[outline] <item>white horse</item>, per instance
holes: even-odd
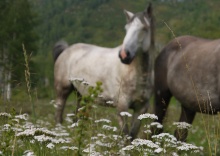
[[[97,81],[101,81],[103,90],[101,102],[111,100],[118,111],[119,124],[125,133],[129,134],[132,138],[136,137],[140,126],[140,122],[137,118],[139,115],[145,113],[148,107],[148,102],[152,91],[151,78],[151,74],[150,49],[154,46],[153,29],[153,21],[151,3],[146,10],[142,12],[134,14],[128,11],[124,11],[127,19],[127,23],[125,27],[126,31],[126,35],[124,39],[123,44],[115,48],[106,48],[88,44],[80,43],[69,46],[64,42],[58,42],[54,48],[53,54],[55,62],[54,67],[54,78],[57,97],[56,101],[57,109],[55,117],[57,123],[62,123],[62,116],[66,100],[69,95],[72,91],[76,91],[79,96],[85,95],[86,94],[84,86],[71,83],[70,79],[75,78],[82,78],[88,82],[90,86],[95,86]],[[130,134],[128,131],[127,123],[124,123],[123,116],[120,115],[120,112],[126,112],[131,107],[134,111]]]

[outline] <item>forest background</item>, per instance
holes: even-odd
[[[30,71],[30,79],[32,91],[38,98],[54,99],[53,82],[53,64],[52,53],[53,45],[58,41],[62,39],[67,41],[70,45],[76,43],[81,42],[93,44],[101,46],[111,47],[115,47],[121,44],[125,33],[124,26],[126,21],[123,13],[123,9],[135,12],[143,11],[148,6],[149,0],[140,0],[136,1],[130,0],[0,0],[0,78],[1,98],[5,101],[9,88],[12,93],[12,99],[24,100],[26,95],[26,85],[24,52],[25,51],[28,58]],[[213,39],[220,38],[220,14],[219,10],[220,0],[153,0],[152,3],[154,11],[154,15],[156,20],[156,49],[158,54],[162,47],[166,44],[174,37],[165,24],[166,21],[176,36],[185,35],[193,35]]]

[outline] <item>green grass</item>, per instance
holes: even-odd
[[[56,125],[54,121],[55,108],[50,104],[50,100],[41,100],[33,99],[35,107],[36,118],[37,120],[35,126],[40,127],[44,127],[50,130],[58,133],[62,131],[67,133],[70,135],[67,137],[62,137],[70,139],[70,143],[56,144],[54,148],[50,149],[46,147],[49,142],[44,143],[40,143],[36,141],[34,144],[30,143],[31,139],[29,138],[23,138],[15,137],[14,133],[10,131],[5,133],[1,131],[0,134],[0,139],[8,144],[4,145],[0,144],[0,151],[4,152],[5,155],[22,155],[27,150],[31,150],[37,155],[73,155],[78,155],[77,150],[61,150],[60,148],[63,146],[72,146],[77,147],[77,141],[79,134],[79,129],[77,132],[76,128],[68,128],[72,123],[65,121],[63,125],[60,129]],[[87,144],[94,143],[94,140],[91,140],[91,137],[96,137],[100,134],[104,134],[107,138],[101,138],[100,135],[96,141],[101,141],[105,143],[114,143],[111,148],[107,147],[96,146],[96,151],[102,153],[102,155],[109,155],[109,153],[104,153],[108,151],[113,155],[117,155],[120,150],[121,149],[129,144],[129,143],[122,134],[120,130],[117,122],[116,109],[111,107],[107,108],[103,106],[93,105],[96,107],[91,109],[90,116],[93,120],[85,121],[87,128],[86,128],[82,144],[83,149],[87,148]],[[218,132],[220,130],[219,125],[219,115],[214,116],[210,116],[202,114],[197,114],[194,122],[189,134],[187,142],[195,145],[204,147],[204,149],[199,155],[219,155],[220,151],[217,144],[220,140]],[[30,118],[29,117],[28,122],[33,122],[34,120],[31,114],[32,109],[30,103],[27,98],[19,101],[17,100],[13,100],[4,104],[4,106],[1,102],[0,112],[7,112],[13,115],[28,113]],[[164,132],[168,133],[173,134],[175,128],[172,123],[175,121],[178,121],[180,113],[180,104],[174,99],[172,99],[170,104],[164,124]],[[102,125],[93,123],[94,121],[99,119],[106,119],[111,120],[110,126],[119,128],[116,132],[109,131],[102,128]],[[75,109],[74,100],[74,96],[71,96],[67,102],[64,114],[66,118],[66,114],[73,113]],[[15,126],[26,124],[24,123],[28,121],[20,121],[19,124],[16,124],[11,121],[4,118],[0,118],[0,126],[8,123]],[[120,136],[124,138],[119,141],[114,141],[112,137],[114,135]],[[138,137],[143,137],[143,132],[144,126],[142,126]],[[135,151],[130,155],[142,155],[142,153]],[[152,113],[152,104],[148,112]],[[210,140],[211,150],[209,145],[208,138]],[[206,133],[205,129],[208,129],[209,127],[208,133]],[[16,145],[13,151],[12,145]],[[204,129],[204,121],[206,126]],[[183,153],[178,154],[183,156]],[[187,155],[198,155],[190,153],[192,154]],[[203,117],[205,121],[202,120]],[[85,153],[82,155],[86,155]]]

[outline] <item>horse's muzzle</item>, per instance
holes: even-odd
[[[131,63],[133,59],[130,54],[131,53],[121,50],[119,52],[119,57],[122,63],[126,64],[130,64]]]

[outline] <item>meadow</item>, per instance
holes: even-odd
[[[10,155],[36,156],[59,155],[95,155],[93,156],[102,155],[150,155],[171,155],[175,156],[188,155],[220,155],[219,142],[220,139],[219,134],[219,121],[220,115],[213,116],[201,114],[197,114],[196,118],[192,126],[177,122],[180,114],[180,104],[174,99],[172,99],[164,125],[164,133],[150,137],[151,133],[150,129],[152,126],[163,127],[158,123],[153,121],[156,117],[152,114],[153,99],[150,101],[151,105],[147,114],[143,114],[140,118],[142,125],[138,138],[130,142],[130,138],[122,133],[117,122],[116,113],[116,108],[100,106],[95,104],[95,99],[99,89],[95,88],[90,90],[90,94],[82,99],[83,106],[80,110],[77,116],[80,120],[76,121],[74,112],[75,108],[74,102],[75,96],[71,96],[68,101],[65,110],[65,122],[61,125],[56,125],[54,119],[55,106],[54,100],[40,100],[33,96],[32,103],[27,96],[22,99],[17,99],[3,103],[1,100],[0,121],[0,141],[0,154],[5,156]],[[189,135],[186,143],[177,141],[173,134],[174,130],[177,126],[181,128],[189,128]],[[129,120],[131,117],[131,112],[125,112],[120,115],[126,116]],[[33,110],[31,105],[34,105],[35,117],[33,114]]]

